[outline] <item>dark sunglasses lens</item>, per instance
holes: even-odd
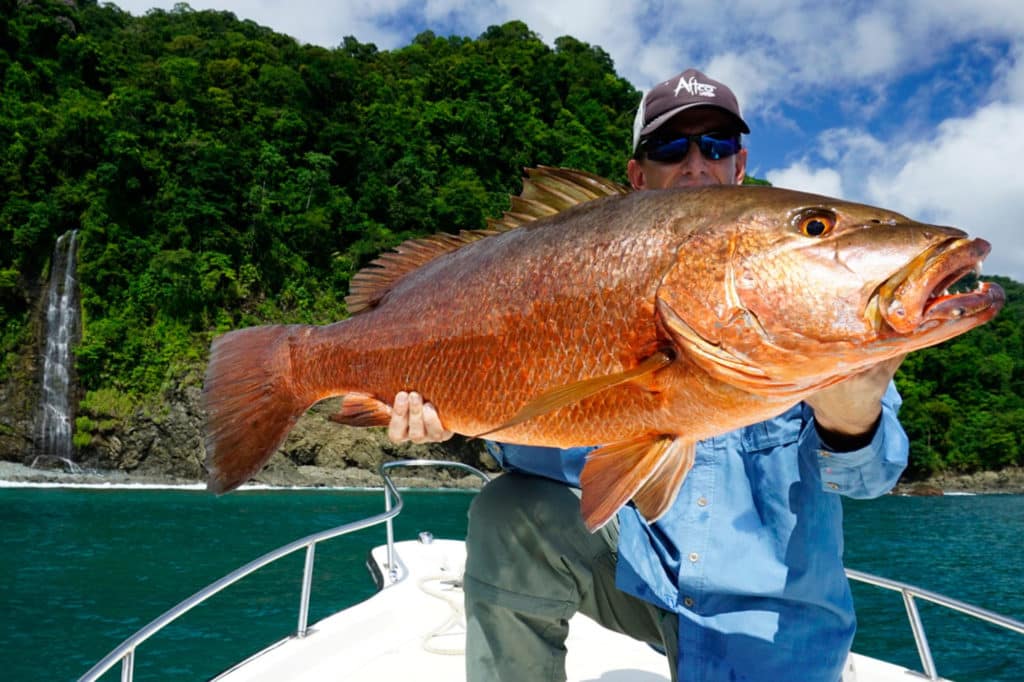
[[[699,143],[699,149],[705,158],[711,160],[719,160],[736,154],[739,149],[739,143],[737,138],[719,138],[708,135],[700,136]]]
[[[663,142],[654,142],[647,148],[647,156],[652,160],[657,162],[672,163],[682,160],[688,152],[690,141],[689,137],[682,137],[677,139]]]

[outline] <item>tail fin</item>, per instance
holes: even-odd
[[[220,494],[236,488],[258,472],[281,444],[300,416],[315,402],[315,397],[299,395],[292,373],[290,340],[303,326],[272,325],[256,327],[230,332],[214,340],[206,372],[202,399],[207,417],[205,442],[207,451],[208,490]]]

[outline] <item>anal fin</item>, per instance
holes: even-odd
[[[387,426],[391,419],[391,411],[389,406],[371,395],[359,393],[349,393],[344,396],[338,413],[330,416],[330,420],[344,425],[357,427]]]
[[[675,438],[662,456],[651,475],[632,498],[638,510],[648,523],[652,523],[660,518],[672,505],[686,476],[692,467],[695,459],[696,443]]]
[[[592,533],[605,525],[636,493],[656,469],[663,455],[672,442],[671,436],[646,435],[603,446],[589,453],[580,476],[582,494],[581,511],[585,525]]]
[[[664,514],[671,505],[683,480],[693,464],[695,444],[669,435],[647,435],[601,447],[589,454],[580,477],[582,491],[581,510],[586,527],[593,533],[604,525],[632,498],[647,522],[652,522]]]

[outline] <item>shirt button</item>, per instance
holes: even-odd
[[[685,607],[692,608],[694,605],[694,600],[690,597],[686,597],[683,602]]]
[[[706,498],[702,496],[702,497],[698,498],[697,503],[698,506],[702,507],[706,506],[708,502]]]
[[[699,554],[695,552],[691,552],[688,557],[689,559],[692,563],[696,563],[699,559]]]
[[[839,490],[840,487],[838,483],[832,482],[827,482],[827,485],[830,489],[835,490]]]

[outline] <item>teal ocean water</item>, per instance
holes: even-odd
[[[78,677],[125,638],[181,600],[239,566],[298,537],[381,512],[384,495],[378,491],[288,490],[241,491],[217,498],[201,491],[46,488],[0,488],[0,524],[5,542],[0,557],[3,594],[0,598],[0,670],[4,680],[70,680]],[[847,566],[908,582],[1024,620],[1024,496],[958,496],[939,498],[888,497],[872,501],[846,501]],[[227,589],[142,645],[136,655],[136,680],[194,680],[207,678],[296,628],[303,555],[299,552]],[[920,606],[940,674],[964,682],[1024,680],[1024,638],[924,603]],[[318,545],[310,622],[373,594],[374,588],[363,564],[368,549],[384,541],[383,526]],[[917,657],[899,594],[855,585],[860,627],[855,649],[917,668]],[[406,492],[406,509],[396,523],[396,536],[403,539],[425,529],[439,536],[462,536],[471,492]],[[120,679],[117,668],[103,679]]]

